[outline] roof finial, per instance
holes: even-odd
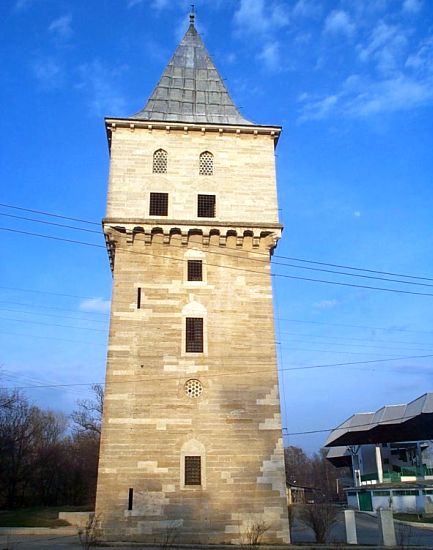
[[[189,16],[190,24],[190,25],[194,25],[195,19],[195,6],[193,3],[191,6],[191,11]]]

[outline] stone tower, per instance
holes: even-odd
[[[289,540],[273,317],[270,256],[282,231],[278,219],[274,151],[281,127],[252,124],[239,113],[195,28],[192,14],[190,25],[144,109],[128,119],[110,118],[105,120],[111,154],[107,213],[103,223],[114,279],[106,381],[106,389],[96,505],[96,514],[104,540],[161,541],[169,532],[184,543],[242,542],[246,530],[261,521],[270,526],[262,541],[283,543]]]

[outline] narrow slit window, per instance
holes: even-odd
[[[185,456],[185,485],[201,485],[201,456]]]
[[[167,173],[167,153],[164,149],[159,149],[154,152],[153,157],[153,173]]]
[[[132,510],[133,508],[133,488],[129,488],[128,497],[128,510]]]
[[[213,175],[213,154],[208,151],[204,151],[206,152],[201,153],[199,159],[199,175]]]
[[[168,216],[168,193],[162,193],[150,192],[150,200],[149,215],[154,216]]]
[[[202,281],[203,277],[202,260],[188,260],[188,271],[187,275],[188,277],[188,281]]]
[[[203,318],[186,318],[186,352],[201,353],[203,352]]]
[[[141,307],[141,287],[137,288],[137,309],[140,309]]]
[[[199,194],[198,197],[198,201],[197,205],[198,209],[197,216],[200,217],[204,217],[211,218],[215,217],[216,198],[215,195]]]

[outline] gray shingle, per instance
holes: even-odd
[[[192,23],[163,73],[160,80],[143,109],[131,117],[130,119],[212,123],[238,125],[254,125],[242,116],[233,102],[217,70],[193,24]]]

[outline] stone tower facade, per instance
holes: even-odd
[[[278,219],[274,151],[281,127],[257,125],[243,118],[234,105],[190,18],[192,23],[143,110],[128,119],[108,118],[106,124],[111,154],[107,213],[103,223],[114,277],[106,382],[106,390],[97,492],[96,513],[103,539],[159,542],[171,532],[180,543],[242,543],[247,530],[260,521],[268,525],[263,541],[283,543],[289,540],[273,317],[270,256],[282,231]]]

